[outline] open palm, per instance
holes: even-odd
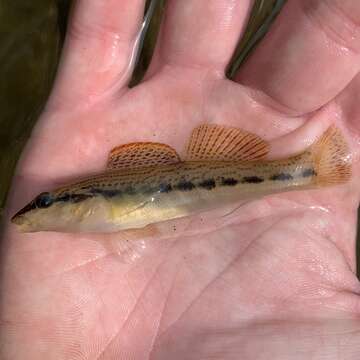
[[[359,184],[353,181],[345,186],[306,192],[288,193],[257,200],[229,213],[221,210],[162,224],[149,230],[100,235],[48,233],[20,234],[8,223],[3,234],[0,322],[1,336],[1,359],[356,359],[360,357],[360,287],[355,274],[355,239],[356,213],[359,197]],[[272,157],[286,156],[307,146],[333,122],[343,130],[353,150],[353,179],[359,175],[357,159],[360,131],[359,76],[360,5],[358,1],[290,1],[265,39],[237,76],[237,82],[225,79],[224,72],[249,13],[251,0],[170,0],[153,62],[144,82],[130,91],[127,87],[130,60],[143,9],[144,0],[77,0],[57,81],[45,111],[38,123],[19,163],[8,207],[8,216],[38,193],[77,177],[104,169],[108,153],[114,146],[131,141],[154,141],[168,143],[181,153],[192,128],[204,122],[232,125],[254,132],[272,142]]]

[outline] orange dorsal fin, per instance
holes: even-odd
[[[347,143],[343,135],[339,129],[332,125],[311,148],[311,150],[315,163],[316,179],[317,185],[330,185],[341,184],[349,181],[352,173],[352,163],[351,152]]]
[[[250,161],[263,159],[269,153],[269,147],[268,143],[256,135],[236,128],[209,124],[204,124],[195,128],[192,133],[187,149],[187,153],[186,160],[191,161]]]
[[[134,168],[164,165],[176,163],[181,161],[179,156],[175,150],[166,144],[147,142],[139,142],[135,143],[131,143],[119,146],[113,149],[110,153],[107,168],[110,169],[117,169]]]

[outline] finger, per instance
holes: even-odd
[[[360,105],[358,97],[360,90],[360,74],[357,75],[343,92],[339,96],[337,99],[337,103],[341,106],[341,112],[346,124],[350,131],[357,139],[356,143],[357,143],[358,152],[360,152]]]
[[[268,95],[267,100],[280,109],[291,114],[304,114],[319,108],[337,95],[351,80],[359,72],[360,56],[360,29],[359,25],[360,15],[360,2],[356,0],[294,0],[287,3],[268,34],[244,66],[236,77],[237,81]]]
[[[134,46],[139,32],[144,10],[144,0],[78,0],[72,13],[57,80],[52,99],[70,104],[77,104],[83,100],[87,102],[118,90],[128,82],[131,71]]]
[[[251,1],[229,0],[169,0],[165,13],[165,20],[162,29],[161,43],[157,50],[160,52],[160,61],[155,54],[155,58],[162,64],[170,64],[178,66],[207,68],[223,72],[234,50],[243,29],[250,10]]]

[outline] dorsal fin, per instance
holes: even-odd
[[[177,163],[181,161],[179,156],[175,150],[166,144],[147,142],[138,142],[136,143],[131,143],[119,146],[113,149],[110,153],[107,168],[110,169],[118,169],[133,168],[153,166],[163,165]]]
[[[236,128],[209,124],[204,124],[195,128],[192,133],[187,149],[186,161],[250,161],[262,159],[269,153],[269,147],[268,143],[256,135]]]

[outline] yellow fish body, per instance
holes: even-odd
[[[125,229],[141,228],[149,224],[186,216],[223,205],[256,198],[273,193],[313,188],[344,183],[349,180],[351,173],[348,147],[339,130],[334,127],[329,128],[319,141],[302,153],[286,159],[270,161],[265,160],[269,148],[267,143],[256,135],[234,128],[228,128],[215,125],[202,125],[194,129],[187,150],[186,160],[182,161],[174,149],[164,144],[152,143],[134,143],[121,146],[111,152],[107,170],[102,174],[96,175],[50,192],[42,193],[15,215],[12,220],[23,232],[46,231],[75,232],[114,232]]]

